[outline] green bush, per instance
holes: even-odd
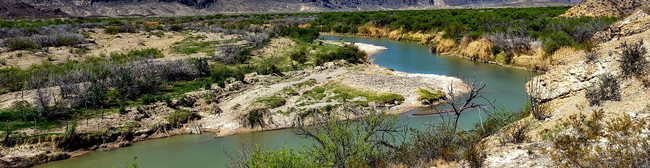
[[[306,48],[300,48],[299,50],[291,53],[289,55],[291,59],[301,64],[305,63],[307,60],[307,53]]]
[[[123,115],[128,113],[128,112],[125,107],[125,105],[124,107],[123,105],[119,107],[119,114]]]
[[[359,50],[359,48],[353,45],[345,45],[345,46],[338,48],[335,52],[326,54],[322,54],[316,55],[316,63],[317,65],[321,65],[327,62],[329,62],[337,60],[345,60],[350,63],[362,63],[365,61],[366,53],[363,51]]]
[[[201,118],[198,114],[185,110],[179,110],[179,111],[164,118],[173,126],[171,127],[180,127],[182,124],[186,123],[191,120],[199,119]]]
[[[141,97],[142,103],[142,104],[146,105],[154,103],[158,101],[157,97],[153,95],[149,94],[146,94]]]
[[[546,36],[544,43],[544,51],[549,54],[553,54],[556,50],[564,46],[571,46],[573,45],[573,41],[570,36],[566,33],[562,32],[555,32]]]
[[[30,40],[31,39],[20,37],[16,37],[14,38],[10,38],[6,40],[4,45],[6,46],[9,51],[24,50],[36,49],[39,47],[38,44],[35,43]]]
[[[135,60],[144,59],[148,59],[163,58],[164,54],[159,50],[154,48],[146,48],[148,49],[136,50],[132,50],[126,53],[111,53],[110,56],[112,61],[119,62],[123,63],[124,62]]]
[[[124,32],[124,29],[120,27],[114,26],[108,26],[104,28],[104,33],[107,34],[115,35],[121,32]]]
[[[180,25],[172,25],[170,28],[170,30],[174,31],[179,32],[183,31],[183,27]]]
[[[178,105],[180,105],[186,107],[193,107],[196,102],[196,100],[195,99],[185,95],[178,101]]]
[[[246,117],[247,120],[252,129],[253,128],[257,125],[258,125],[263,128],[265,127],[264,116],[268,111],[269,110],[263,109],[256,109],[249,111]]]
[[[261,65],[256,68],[256,72],[261,75],[271,75],[282,76],[282,74],[281,70],[274,65]]]
[[[237,68],[230,68],[225,65],[220,65],[216,64],[218,65],[214,65],[211,71],[210,75],[211,75],[213,80],[218,82],[217,83],[220,87],[224,87],[225,85],[225,81],[229,78],[233,78],[239,81],[244,81],[245,75],[245,73],[243,69]]]
[[[285,148],[272,152],[264,150],[265,149],[258,146],[252,151],[248,160],[244,160],[241,167],[258,168],[282,167],[287,168],[295,167],[296,168],[300,167],[301,168],[317,167],[314,161],[310,161],[308,157],[297,152],[290,148],[289,149]]]
[[[282,33],[284,36],[288,36],[298,41],[308,43],[312,43],[317,37],[318,39],[319,34],[317,30],[304,28],[296,27],[287,27],[289,28],[284,28],[282,29]]]

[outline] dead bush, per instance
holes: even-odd
[[[593,112],[589,118],[584,115],[574,115],[559,125],[564,129],[559,133],[552,137],[553,146],[556,150],[552,154],[552,159],[562,167],[646,167],[650,166],[650,137],[647,136],[648,124],[647,120],[635,121],[626,116],[614,118],[608,121],[603,121],[603,110]]]
[[[600,77],[599,76],[599,80],[592,88],[588,88],[585,93],[585,97],[588,99],[590,106],[596,105],[600,105],[602,101],[612,100],[616,101],[620,101],[620,87],[617,79],[609,75],[604,75]]]
[[[648,61],[644,58],[647,53],[647,49],[643,45],[643,40],[633,44],[629,44],[625,42],[618,47],[618,48],[622,50],[620,54],[622,56],[619,62],[624,75],[627,77],[638,76],[645,74],[648,69]]]
[[[526,135],[528,132],[532,127],[532,123],[528,120],[522,120],[517,122],[516,122],[507,126],[503,129],[502,130],[501,142],[502,144],[509,143],[516,143],[514,144],[522,143],[528,140],[530,138]]]

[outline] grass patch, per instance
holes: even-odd
[[[9,126],[10,131],[14,131],[24,129],[30,128],[34,128],[34,121],[28,122],[14,121],[16,122],[10,122],[10,128]],[[38,121],[37,125],[39,130],[47,130],[60,126],[61,124],[60,122],[50,121]],[[2,127],[5,127],[6,129],[6,125]],[[4,125],[4,124],[5,123],[1,124]]]
[[[289,87],[286,87],[282,89],[279,93],[282,95],[291,96],[296,96],[301,94],[297,91]]]
[[[293,84],[292,87],[297,88],[302,88],[307,86],[308,87],[316,85],[318,83],[316,79],[309,79],[309,80],[299,83]]]
[[[276,108],[282,106],[286,104],[286,100],[284,98],[275,96],[271,96],[273,97],[262,98],[255,100],[254,103],[263,103],[265,104],[267,108]]]
[[[173,52],[183,54],[193,54],[201,52],[209,55],[215,52],[215,46],[220,43],[217,41],[201,41],[207,38],[206,36],[190,36],[178,42],[173,43],[173,44],[172,48]]]
[[[135,122],[130,122],[125,124],[125,125],[122,126],[117,129],[120,132],[128,132],[134,129],[135,128],[139,127],[140,125],[139,123],[134,121]]]
[[[201,118],[198,114],[185,110],[179,110],[179,111],[164,118],[174,127],[178,127],[185,123],[186,123],[190,120],[198,119]]]
[[[382,104],[393,104],[397,101],[401,102],[404,101],[404,97],[400,95],[388,93],[383,93],[372,91],[365,90],[361,90],[348,86],[337,83],[334,83],[326,85],[328,91],[332,93],[337,94],[329,99],[338,99],[340,100],[343,99],[349,100],[358,97],[363,97],[367,99],[365,100],[354,101],[354,103],[364,106],[368,106],[368,102],[376,102]]]
[[[316,86],[318,87],[314,87],[314,88],[303,93],[302,98],[305,98],[309,100],[320,100],[326,97],[325,90],[325,88],[320,86]]]
[[[348,86],[338,83],[329,83],[322,86],[315,87],[311,90],[304,92],[301,99],[312,100],[322,100],[329,95],[331,96],[327,98],[326,102],[331,102],[335,100],[342,101],[346,101],[351,100],[358,97],[362,97],[362,99],[353,101],[353,103],[363,106],[368,106],[368,102],[376,102],[382,104],[393,104],[397,101],[399,102],[404,101],[404,97],[400,95],[388,93],[384,93],[373,91],[365,90],[361,90]],[[310,104],[309,102],[305,103],[302,103],[303,105]]]
[[[418,99],[419,101],[423,101],[424,100],[429,103],[430,103],[443,99],[445,99],[445,93],[439,90],[438,90],[434,92],[430,92],[428,89],[434,90],[433,88],[430,88],[426,89],[418,89],[417,92],[420,96]]]

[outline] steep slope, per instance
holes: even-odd
[[[563,16],[567,17],[590,16],[612,16],[623,17],[629,15],[638,9],[650,6],[650,1],[646,0],[584,0],[572,8],[567,11]]]
[[[502,133],[485,140],[491,144],[488,148],[488,154],[485,164],[489,167],[529,167],[554,167],[571,164],[566,159],[558,156],[566,156],[578,158],[579,162],[595,156],[611,159],[596,160],[601,163],[617,164],[616,161],[629,161],[630,167],[644,167],[624,158],[639,156],[649,148],[638,147],[633,153],[623,148],[610,148],[621,144],[599,136],[595,136],[596,141],[591,140],[573,141],[576,139],[568,139],[552,140],[560,135],[571,135],[575,137],[586,137],[576,129],[575,125],[567,124],[571,121],[581,121],[592,124],[593,128],[600,128],[617,139],[624,139],[629,142],[636,141],[631,138],[635,133],[631,127],[635,124],[645,123],[650,117],[650,105],[648,101],[650,98],[648,66],[644,67],[644,73],[633,77],[625,76],[621,63],[623,59],[623,44],[638,44],[643,41],[642,45],[645,49],[650,49],[650,17],[647,9],[639,9],[598,33],[593,38],[599,42],[591,52],[581,50],[577,50],[558,60],[559,64],[551,67],[549,71],[542,75],[533,78],[527,84],[528,93],[535,98],[542,100],[541,108],[546,117],[542,119],[536,119],[531,116],[517,123],[527,123],[531,125],[526,134],[527,141],[519,144],[507,143],[498,144],[508,133]],[[618,88],[619,99],[599,99],[600,103],[591,105],[590,91],[599,88]],[[596,146],[604,150],[593,152],[598,155],[585,156],[579,151],[591,146]],[[596,114],[593,111],[601,111],[602,121],[584,118],[575,118],[575,116]],[[570,154],[564,153],[567,149],[556,142],[582,145]],[[619,130],[597,127],[606,122],[612,125],[606,125],[612,128],[630,126],[620,130],[628,131],[624,136],[620,134]],[[610,86],[603,87],[603,76],[610,76],[615,82]],[[640,52],[641,58],[650,62],[650,54]],[[637,129],[642,137],[647,137],[648,130]],[[589,10],[594,11],[601,11],[610,10],[615,8],[600,9],[599,6]],[[617,124],[613,121],[630,121],[631,125]],[[619,151],[629,152],[619,156],[612,156]],[[610,165],[590,166],[581,167],[616,167]],[[579,16],[574,13],[566,13],[570,16]],[[599,2],[609,3],[609,0],[599,0]],[[646,138],[639,141],[643,143],[648,142]],[[596,1],[588,0],[590,4]]]

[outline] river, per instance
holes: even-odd
[[[199,135],[185,135],[147,141],[136,143],[131,146],[107,151],[91,152],[83,156],[36,166],[40,168],[57,168],[126,167],[126,162],[132,160],[134,156],[138,156],[137,161],[140,167],[149,168],[184,167],[225,167],[228,161],[226,153],[236,154],[237,148],[241,146],[249,146],[258,144],[270,149],[279,148],[284,146],[291,147],[299,146],[306,141],[292,134],[291,129],[286,129],[215,138],[211,133]],[[325,40],[342,40],[346,42],[353,42],[364,43],[387,47],[384,51],[371,57],[375,64],[402,72],[435,74],[459,77],[461,78],[472,77],[479,81],[487,84],[483,94],[491,100],[496,100],[497,107],[502,107],[513,110],[519,109],[526,103],[527,95],[524,87],[527,80],[536,73],[489,64],[470,61],[462,58],[447,56],[439,56],[429,53],[428,47],[411,42],[405,42],[371,38],[324,36]],[[398,120],[412,128],[422,129],[426,127],[426,123],[431,123],[441,120],[438,115],[416,117],[412,115],[416,110],[400,115]],[[477,111],[471,111],[463,115],[460,121],[463,128],[471,128],[479,119]]]

